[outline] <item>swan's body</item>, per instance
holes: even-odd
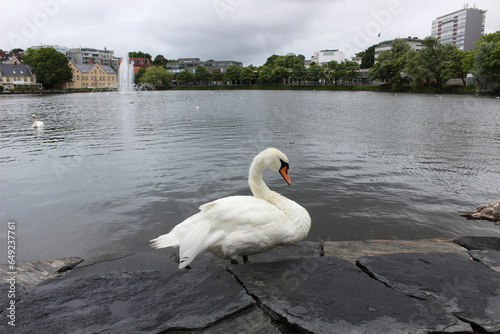
[[[34,113],[32,117],[33,121],[33,125],[31,125],[35,128],[39,128],[44,126],[44,123],[42,121],[38,121],[35,114]]]
[[[495,225],[500,225],[500,200],[498,200],[478,207],[472,212],[463,211],[459,212],[460,216],[464,217],[468,220],[487,220],[495,223]]]
[[[229,196],[200,206],[200,212],[188,218],[173,228],[171,232],[152,240],[154,248],[179,247],[179,268],[183,268],[190,264],[197,255],[205,250],[209,250],[217,256],[234,260],[239,256],[243,256],[265,252],[277,246],[296,243],[306,237],[310,228],[311,220],[307,211],[297,203],[269,189],[262,179],[262,173],[265,168],[270,168],[280,173],[290,186],[291,182],[288,175],[288,158],[277,149],[269,148],[257,155],[254,159],[250,168],[249,177],[249,186],[254,196]]]

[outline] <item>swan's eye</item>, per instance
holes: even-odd
[[[281,165],[280,170],[281,170],[285,167],[287,167],[286,170],[290,169],[289,168],[289,164],[286,162],[280,159],[281,163]]]

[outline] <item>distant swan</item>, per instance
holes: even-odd
[[[310,230],[311,219],[307,211],[297,203],[269,189],[263,181],[262,174],[264,169],[269,168],[280,173],[287,183],[292,185],[288,174],[289,160],[282,152],[274,148],[268,148],[260,153],[254,158],[250,168],[248,182],[253,196],[233,196],[222,198],[200,206],[200,212],[188,218],[173,228],[171,232],[151,240],[153,248],[179,247],[179,268],[183,268],[189,265],[199,253],[208,250],[222,258],[229,258],[235,263],[237,256],[243,256],[244,262],[248,260],[247,256],[267,251],[277,246],[293,244],[305,238]]]
[[[464,217],[468,220],[487,220],[495,223],[495,225],[500,225],[500,200],[498,200],[475,208],[473,212],[459,211],[460,216]]]
[[[31,125],[35,128],[39,128],[44,126],[44,123],[42,121],[38,121],[35,114],[33,114],[32,117],[33,121],[33,125]]]

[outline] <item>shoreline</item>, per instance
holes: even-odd
[[[69,258],[21,263],[17,267],[15,310],[16,328],[21,334],[36,330],[50,332],[106,331],[130,333],[137,332],[157,333],[167,331],[185,332],[194,330],[209,333],[229,331],[273,333],[382,332],[457,332],[472,333],[478,329],[486,333],[500,332],[500,320],[491,316],[500,313],[500,304],[487,301],[500,298],[500,237],[463,237],[455,240],[433,239],[411,241],[395,240],[340,241],[320,243],[308,241],[287,247],[278,247],[270,251],[250,257],[251,263],[234,265],[205,251],[193,262],[190,270],[180,270],[170,258],[174,251],[170,249],[142,253],[110,254],[89,259]],[[4,296],[11,276],[0,266],[0,287]],[[7,327],[8,305],[2,301],[3,319],[0,328]]]
[[[454,89],[446,90],[439,93],[435,89],[419,90],[414,90],[410,88],[395,91],[383,88],[381,85],[272,85],[256,85],[237,85],[197,86],[178,86],[168,89],[156,91],[203,91],[226,90],[230,91],[235,90],[249,90],[292,91],[333,91],[372,92],[378,92],[396,94],[427,94],[450,95],[471,95],[485,97],[497,97],[497,94],[492,94],[464,91],[458,87],[454,86]],[[0,92],[0,96],[29,95],[53,94],[88,93],[109,93],[118,91],[102,90],[95,91],[92,89],[67,89],[65,90],[52,90],[8,91]]]

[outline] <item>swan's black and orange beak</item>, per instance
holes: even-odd
[[[279,172],[281,175],[285,180],[290,187],[291,185],[291,181],[288,172],[289,167],[288,163],[285,162],[281,160],[281,166]]]

